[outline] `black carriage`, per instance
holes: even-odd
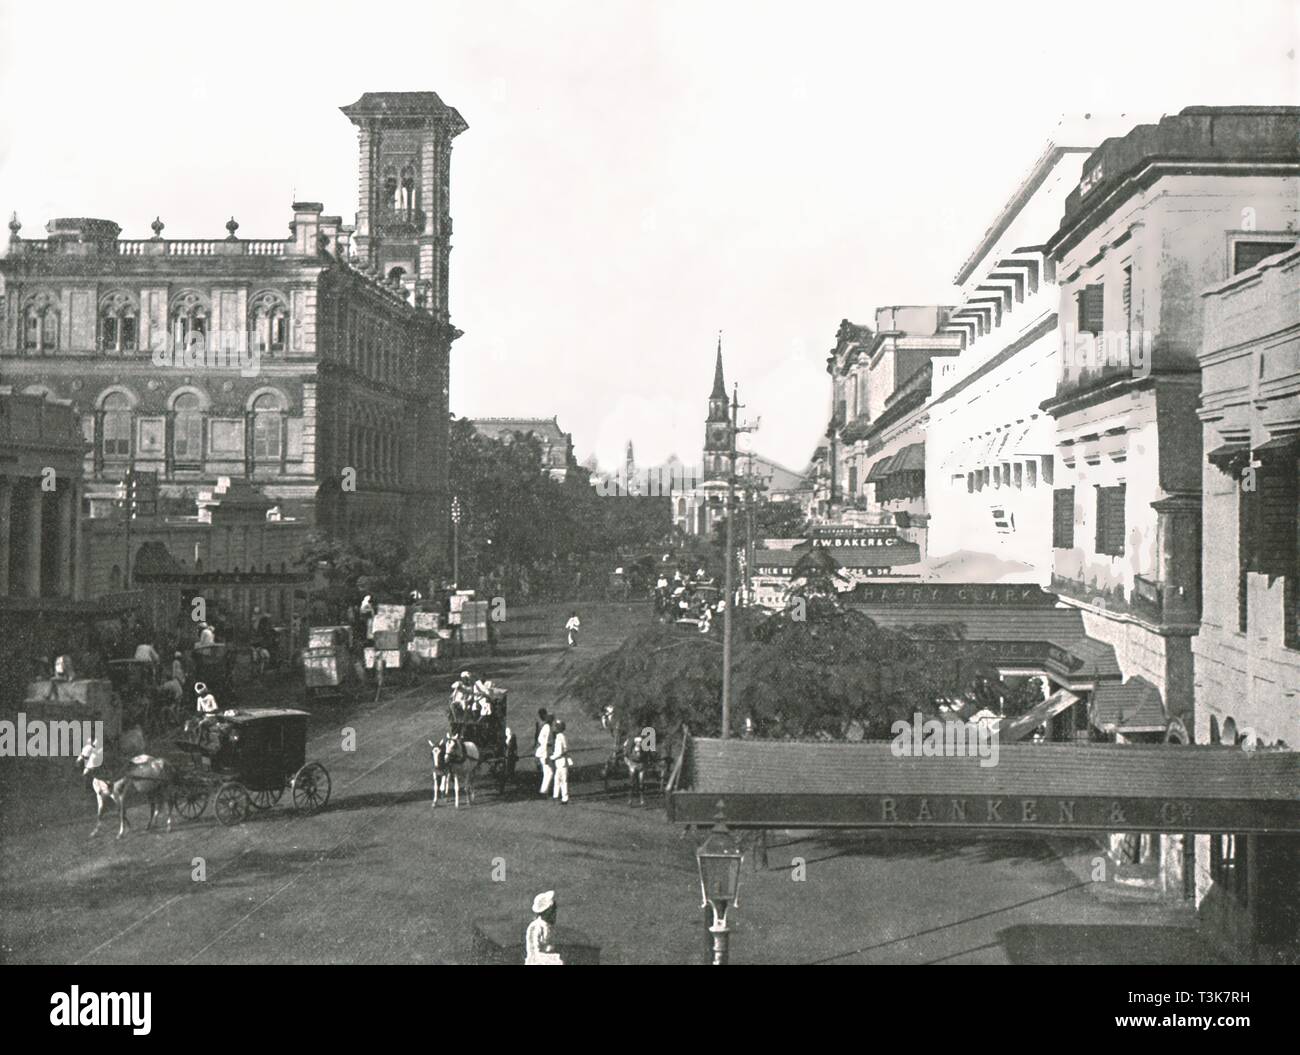
[[[223,712],[193,736],[175,743],[190,756],[190,764],[181,768],[174,793],[174,807],[186,820],[200,817],[211,800],[219,823],[228,826],[243,822],[254,809],[266,810],[278,803],[287,787],[295,810],[308,814],[319,811],[328,803],[331,787],[328,771],[318,762],[306,760],[308,713],[300,710],[267,708]]]
[[[508,734],[508,692],[497,687],[492,694],[491,713],[485,716],[471,708],[462,708],[455,704],[449,710],[449,727],[452,735],[459,735],[467,743],[472,743],[478,748],[481,766],[489,771],[501,794],[513,783],[518,755],[517,739]]]

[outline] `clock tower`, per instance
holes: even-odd
[[[731,426],[729,404],[725,383],[721,350],[721,340],[719,336],[716,359],[713,387],[709,397],[703,457],[703,482],[726,481],[731,471]]]
[[[432,92],[366,92],[353,104],[340,108],[359,130],[359,198],[354,241],[360,264],[395,286],[400,285],[411,302],[448,326],[448,287],[452,226],[449,210],[451,141],[468,127],[461,115]]]

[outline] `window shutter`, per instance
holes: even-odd
[[[1125,496],[1125,484],[1111,487],[1097,487],[1096,553],[1114,556],[1123,556],[1125,549],[1125,512],[1124,508]]]
[[[1074,487],[1054,490],[1053,495],[1053,548],[1071,549],[1074,544],[1073,533],[1074,523]]]
[[[1275,451],[1259,452],[1261,464],[1257,474],[1258,513],[1255,555],[1252,570],[1274,577],[1295,574],[1297,561],[1297,462],[1293,447]]]
[[[1091,284],[1083,287],[1078,295],[1078,328],[1080,332],[1101,333],[1104,322],[1104,284]]]

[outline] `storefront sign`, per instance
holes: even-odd
[[[865,794],[774,794],[685,791],[671,794],[668,819],[679,823],[710,824],[722,809],[729,827],[814,828],[818,827],[1015,829],[1055,831],[1203,833],[1207,832],[1292,831],[1300,830],[1300,802],[1248,800],[1236,801],[1185,798],[959,794],[907,795]]]
[[[1044,591],[1038,585],[1025,585],[929,583],[910,585],[865,585],[854,594],[853,602],[865,605],[877,604],[903,606],[957,606],[962,605],[1007,607],[1055,607],[1057,599],[1055,595]]]

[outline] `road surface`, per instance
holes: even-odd
[[[212,816],[145,833],[146,809],[135,810],[135,828],[119,842],[110,828],[92,841],[93,801],[66,761],[0,759],[0,956],[6,963],[471,963],[471,919],[516,916],[521,942],[534,893],[557,889],[561,924],[575,927],[600,945],[603,963],[701,963],[707,958],[693,843],[667,824],[659,798],[642,810],[605,794],[598,779],[576,782],[568,809],[524,794],[508,801],[483,788],[472,808],[431,807],[427,736],[444,726],[447,675],[338,712],[315,707],[308,756],[325,764],[334,783],[329,807],[314,817],[297,817],[285,803],[234,828],[220,827]],[[1203,962],[1212,958],[1188,927],[1188,916],[1097,889],[1086,873],[1095,848],[1036,839],[917,839],[889,835],[776,833],[765,872],[745,866],[732,946],[734,963]],[[521,736],[521,774],[533,770],[528,743],[537,706],[551,707],[566,717],[580,772],[592,771],[609,752],[609,738],[563,694],[562,685],[579,661],[615,646],[649,611],[642,605],[590,605],[583,610],[583,638],[578,650],[564,648],[560,606],[512,612],[498,657],[474,666],[510,689],[511,724]],[[343,751],[344,728],[356,730],[356,750]]]

